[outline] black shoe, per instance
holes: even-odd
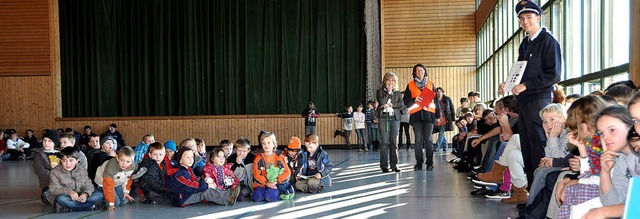
[[[470,194],[473,195],[481,196],[483,197],[488,194],[492,193],[494,191],[484,188],[482,188],[471,192]]]
[[[414,171],[417,171],[422,170],[422,165],[421,164],[417,164],[415,165],[414,166]]]
[[[401,172],[401,170],[397,168],[392,168],[392,171],[397,172]]]
[[[427,165],[426,170],[427,171],[431,171],[435,168],[431,165]]]
[[[389,172],[389,169],[386,168],[382,168],[382,172],[385,173]]]

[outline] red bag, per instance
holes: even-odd
[[[439,127],[440,126],[445,125],[447,124],[447,120],[446,119],[442,114],[441,112],[441,115],[440,120],[438,123],[436,119],[435,127]]]

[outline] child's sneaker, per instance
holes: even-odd
[[[71,211],[67,208],[63,206],[56,202],[54,202],[54,206],[56,213],[62,213]]]
[[[322,187],[312,186],[308,186],[308,191],[311,193],[319,193],[322,189]]]
[[[236,186],[232,191],[231,189],[229,196],[228,195],[227,200],[229,205],[234,205],[240,193],[240,189],[239,186]]]
[[[289,198],[289,194],[282,194],[278,197],[280,197],[280,199],[284,200],[288,200]]]
[[[105,210],[105,207],[104,202],[101,201],[96,203],[95,204],[93,207],[94,212],[96,210]]]
[[[362,152],[363,152],[363,149],[360,149],[357,151]]]

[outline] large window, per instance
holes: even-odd
[[[561,45],[563,58],[563,72],[560,84],[564,85],[566,94],[578,93],[583,94],[603,89],[611,83],[629,79],[628,69],[629,61],[630,0],[603,1],[597,0],[572,1],[568,0],[536,0],[543,8],[541,25],[549,30]],[[517,58],[519,44],[525,35],[519,26],[514,9],[516,1],[508,0],[498,0],[492,12],[479,31],[477,36],[478,47],[477,68],[479,91],[483,93],[486,101],[497,96],[497,84],[504,80],[509,70]]]

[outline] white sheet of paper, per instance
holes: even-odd
[[[513,89],[512,88],[519,84],[520,84],[523,74],[527,64],[527,61],[519,61],[515,62],[511,69],[505,82],[505,84],[504,88],[505,92],[509,92]]]

